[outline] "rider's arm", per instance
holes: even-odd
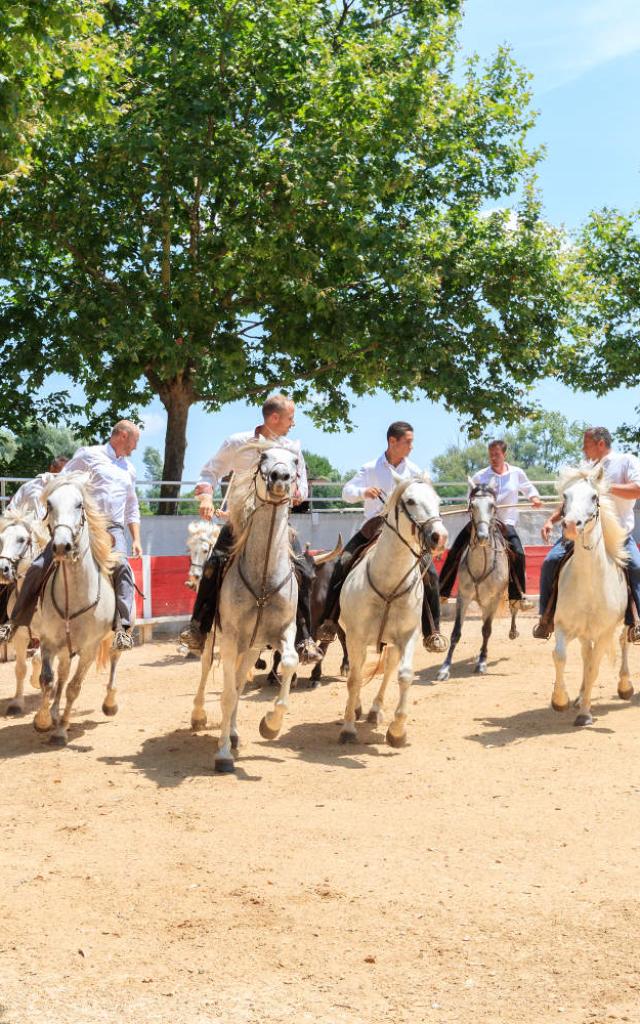
[[[211,519],[213,515],[213,496],[217,487],[219,480],[233,471],[233,457],[237,447],[228,437],[223,443],[217,452],[202,468],[199,481],[194,491],[195,496],[199,498],[199,515],[205,519]]]
[[[531,503],[534,507],[540,507],[542,503],[541,501],[539,492],[535,486],[529,479],[524,471],[520,468],[519,472],[518,489],[521,494],[530,499]]]
[[[140,531],[140,526],[139,522],[129,522],[128,524],[132,539],[132,557],[142,557],[142,551]]]
[[[561,503],[552,514],[548,518],[542,526],[541,531],[542,538],[548,543],[550,538],[553,526],[563,518],[563,507]]]
[[[363,466],[343,487],[342,492],[342,499],[348,503],[354,504],[362,501],[365,496],[365,491],[369,488],[368,471],[367,467]]]

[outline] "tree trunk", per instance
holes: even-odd
[[[164,480],[181,481],[183,472],[186,444],[186,432],[189,410],[196,398],[188,377],[181,373],[171,380],[160,383],[158,390],[159,396],[167,412],[168,419],[165,440],[163,475]],[[165,501],[158,504],[157,514],[176,515],[179,511],[179,504],[175,501]],[[180,489],[179,484],[170,484],[161,487],[160,497],[176,499]]]

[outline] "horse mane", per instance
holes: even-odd
[[[417,482],[429,484],[437,497],[431,478],[426,470],[419,474],[402,481],[396,485],[386,499],[382,514],[387,515],[394,512],[400,500],[408,487]]]
[[[474,486],[470,491],[469,496],[469,501],[476,497],[481,496],[490,495],[495,499],[497,499],[497,493],[495,488],[488,484],[480,483]]]
[[[107,575],[111,573],[119,560],[119,555],[114,551],[112,538],[107,529],[109,518],[99,511],[91,492],[90,475],[82,471],[72,471],[56,475],[45,487],[42,492],[41,501],[46,502],[51,494],[64,485],[71,484],[75,485],[81,492],[89,531],[90,546],[92,555],[99,569]]]
[[[201,540],[212,540],[216,539],[221,529],[220,525],[211,521],[202,521],[195,523],[191,523],[189,527],[186,545],[189,551],[192,552]]]
[[[280,448],[291,456],[295,454],[292,449],[271,440],[260,438],[260,437],[249,441],[238,449],[238,454],[252,450],[256,452],[256,458],[247,468],[235,471],[227,495],[227,500],[229,516],[229,522],[234,538],[232,552],[236,553],[243,548],[246,540],[246,532],[258,503],[255,479],[260,458],[263,453],[274,448]]]
[[[604,476],[599,482],[593,480],[594,467],[586,462],[577,467],[566,466],[561,468],[556,487],[557,492],[561,494],[569,487],[581,480],[587,480],[594,488],[599,496],[600,515],[605,549],[609,555],[620,567],[624,567],[628,561],[628,555],[624,549],[624,545],[627,534],[624,528],[619,523],[614,502],[609,495],[609,485]]]
[[[0,516],[0,534],[10,526],[19,524],[24,526],[36,539],[40,548],[44,547],[49,539],[47,531],[43,524],[26,505],[20,505],[13,509],[7,509],[1,518]]]

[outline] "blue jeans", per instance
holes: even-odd
[[[541,616],[547,607],[553,591],[554,582],[559,570],[559,565],[566,552],[572,550],[573,543],[560,538],[550,550],[542,566],[540,579],[539,609]],[[636,608],[640,614],[640,551],[633,537],[629,535],[626,539],[624,546],[629,555],[629,560],[627,564],[627,574],[633,598]],[[628,607],[625,617],[626,625],[633,625],[634,619],[631,611]]]

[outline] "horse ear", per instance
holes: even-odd
[[[474,489],[476,485],[473,479],[468,475],[467,476],[467,481],[469,489],[472,490]]]
[[[590,475],[590,479],[594,486],[598,486],[603,482],[605,473],[604,467],[601,462]]]

